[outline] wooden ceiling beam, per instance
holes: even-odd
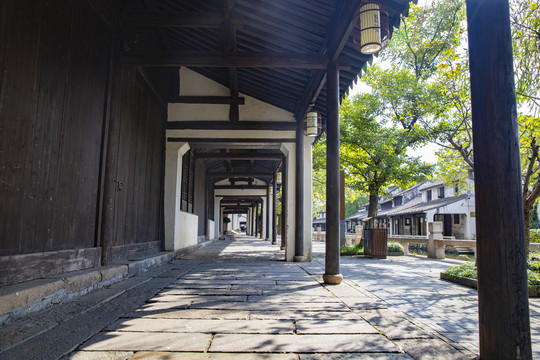
[[[245,105],[245,97],[239,97],[235,98],[228,96],[175,96],[169,98],[167,102],[172,103],[198,104],[229,104],[236,103],[240,105]]]
[[[209,177],[252,177],[256,178],[265,177],[273,177],[274,173],[272,172],[208,172],[207,175]]]
[[[229,121],[172,121],[167,123],[166,128],[172,130],[190,130],[194,129],[203,130],[261,130],[284,131],[294,131],[296,127],[295,122],[283,122],[261,121],[239,121],[233,123]]]
[[[226,15],[223,13],[216,12],[202,13],[194,13],[184,12],[180,13],[162,12],[127,12],[122,15],[123,20],[130,25],[138,26],[159,27],[212,28],[220,28],[226,19],[236,28],[242,28],[246,17],[230,14]]]
[[[292,53],[274,53],[252,52],[221,53],[211,52],[185,52],[171,51],[169,52],[143,53],[124,53],[119,55],[119,61],[124,64],[142,66],[173,67],[181,66],[194,67],[232,67],[287,68],[321,69],[324,70],[328,67],[328,57],[325,55]],[[340,63],[340,68],[345,69],[350,68],[350,59],[343,59]]]
[[[217,185],[213,188],[218,189],[229,189],[248,190],[264,190],[268,187],[264,185],[251,185],[245,184],[247,185]]]
[[[247,153],[195,153],[195,157],[201,159],[219,159],[242,160],[282,160],[284,154],[268,154],[253,152]]]

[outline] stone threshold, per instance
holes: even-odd
[[[160,252],[147,257],[130,260],[117,264],[59,274],[26,282],[0,287],[0,326],[7,324],[27,315],[44,309],[54,304],[65,302],[93,291],[110,285],[125,279],[145,272],[151,269],[167,263],[178,257],[183,256],[205,246],[213,241],[208,241],[172,252]]]

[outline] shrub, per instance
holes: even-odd
[[[340,254],[343,255],[355,255],[362,254],[363,252],[363,246],[359,245],[355,245],[353,246],[340,248]]]
[[[387,251],[390,252],[399,252],[403,253],[404,252],[404,248],[401,244],[397,243],[388,243],[387,247]]]
[[[443,273],[450,275],[467,278],[473,279],[477,279],[477,269],[473,262],[467,262],[467,263],[449,268]]]
[[[531,229],[530,232],[530,242],[533,243],[540,243],[540,229]]]
[[[540,285],[540,278],[539,274],[530,270],[527,270],[528,284],[531,285]]]
[[[529,252],[528,263],[528,269],[529,269],[534,272],[539,273],[540,273],[540,253],[536,252],[531,252],[530,254]]]
[[[464,264],[452,267],[445,271],[444,273],[450,275],[467,278],[473,279],[477,279],[477,269],[473,262],[469,262]],[[527,271],[528,285],[540,285],[540,273],[531,270],[531,263],[534,262],[536,269],[540,268],[540,260],[534,261],[529,260],[529,268]],[[538,252],[536,255],[540,255]]]

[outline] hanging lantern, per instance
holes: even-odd
[[[277,172],[276,175],[276,182],[277,184],[281,184],[282,182],[282,174],[281,172]]]
[[[322,125],[322,120],[320,115],[318,112],[312,111],[313,112],[308,112],[304,121],[304,123],[305,127],[304,127],[306,135],[314,137],[319,135]]]
[[[355,48],[363,54],[369,55],[379,52],[389,39],[388,14],[378,2],[373,2],[369,1],[362,4],[357,10],[354,18],[353,37],[353,41]]]

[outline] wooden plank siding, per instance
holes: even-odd
[[[110,228],[105,230],[103,241],[110,241],[111,246],[116,247],[162,239],[162,183],[166,111],[151,93],[136,68],[123,67],[118,69],[114,82],[111,121],[111,131],[109,141],[109,164],[111,169],[116,169],[106,178],[107,186],[115,187],[111,195]],[[110,261],[119,260],[118,255],[122,252],[115,251],[115,255]]]
[[[0,276],[1,285],[102,264],[100,248],[106,241],[109,249],[115,248],[114,257],[109,262],[160,250],[163,236],[163,211],[162,198],[166,109],[153,93],[143,77],[135,67],[123,67],[110,60],[111,52],[117,53],[119,45],[114,41],[115,31],[104,21],[105,17],[85,0],[64,1],[7,0],[0,2],[0,264],[9,262],[10,278]],[[90,258],[72,262],[68,267],[61,267],[61,259],[89,253]],[[12,275],[29,260],[34,271],[26,271],[22,277]],[[104,194],[103,212],[98,197],[101,190]],[[103,185],[100,181],[100,168],[105,169]],[[108,149],[104,148],[104,136],[108,134]],[[120,181],[124,186],[117,192]],[[129,251],[121,252],[124,245]]]

